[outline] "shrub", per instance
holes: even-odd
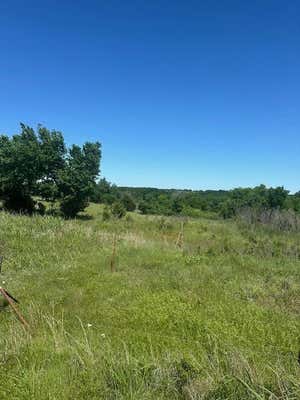
[[[114,217],[119,219],[124,217],[126,214],[126,210],[123,204],[119,201],[114,203],[113,203],[111,207],[111,212],[113,216]]]
[[[124,194],[121,200],[122,203],[126,210],[127,211],[134,211],[136,209],[136,205],[131,196],[127,194]]]
[[[103,210],[102,217],[103,221],[108,221],[111,217],[111,210],[109,206],[107,205],[106,204]]]

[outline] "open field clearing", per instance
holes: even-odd
[[[131,214],[123,219],[102,222],[102,206],[92,205],[76,220],[65,220],[53,217],[0,215],[0,252],[4,257],[1,279],[2,285],[20,301],[19,309],[32,327],[27,334],[11,310],[0,312],[1,345],[0,398],[5,400],[113,399],[300,399],[300,368],[298,361],[300,322],[300,235],[296,233],[277,233],[257,228],[253,229],[228,221],[152,217]],[[116,271],[110,271],[114,239],[116,243],[114,266]]]

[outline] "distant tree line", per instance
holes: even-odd
[[[300,197],[298,192],[294,195],[290,195],[288,191],[283,188],[285,187],[267,188],[264,184],[253,188],[238,188],[231,191],[229,197],[222,206],[220,214],[223,218],[230,218],[235,217],[248,224],[261,224],[277,230],[292,231],[299,231],[300,227]]]
[[[293,202],[288,197],[289,192],[282,187],[268,188],[264,185],[261,185],[253,188],[237,188],[229,192],[229,197],[222,205],[220,213],[224,218],[229,218],[238,215],[241,210],[246,208],[250,208],[254,210],[281,210],[285,208],[295,208],[297,202]]]
[[[93,201],[106,204],[111,206],[117,204],[122,205],[125,210],[130,211],[136,210],[143,214],[172,215],[179,215],[195,217],[205,215],[211,215],[220,216],[225,219],[237,216],[245,209],[251,209],[256,211],[269,210],[280,210],[289,209],[300,213],[300,192],[289,196],[289,192],[282,187],[267,188],[264,184],[253,188],[239,188],[227,191],[221,190],[194,191],[190,190],[120,187],[113,185],[104,178],[97,183],[94,195],[92,197]]]
[[[101,154],[101,147],[99,142],[93,143],[87,142],[81,147],[73,144],[70,148],[66,147],[62,133],[54,130],[51,131],[40,125],[36,130],[21,123],[21,132],[11,137],[4,135],[0,135],[0,195],[4,208],[11,211],[31,214],[36,211],[44,211],[44,203],[36,202],[36,198],[59,203],[62,214],[67,217],[73,217],[87,206],[89,198],[95,192],[96,179],[99,173]]]

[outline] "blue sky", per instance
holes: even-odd
[[[12,0],[0,2],[0,132],[10,134],[18,132],[19,121],[35,126],[40,123],[63,132],[68,143],[82,143],[87,140],[99,140],[103,145],[102,175],[111,181],[121,185],[208,189],[228,188],[260,184],[283,185],[293,192],[300,188],[300,2],[271,0],[141,1],[75,1],[21,1]]]

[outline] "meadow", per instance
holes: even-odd
[[[50,216],[21,216],[0,212],[0,255],[4,256],[1,277],[2,285],[20,301],[19,309],[30,324],[30,331],[26,331],[9,308],[0,312],[0,399],[13,400],[104,399],[136,400],[195,399],[215,400],[232,399],[300,399],[300,367],[298,362],[300,322],[300,233],[284,233],[257,226],[248,226],[229,220],[144,216],[130,212],[124,219],[103,221],[101,205],[92,204],[79,218],[71,220]],[[110,270],[114,239],[116,243],[115,271]]]

